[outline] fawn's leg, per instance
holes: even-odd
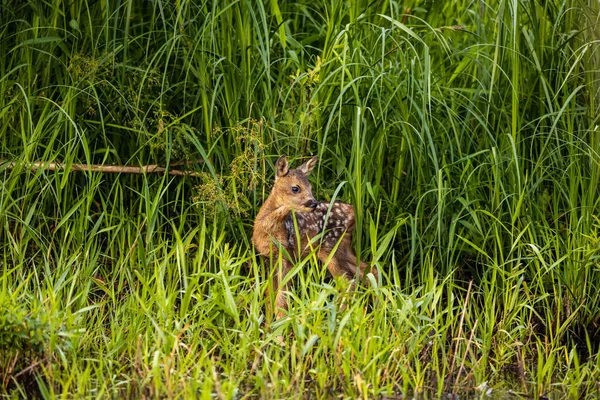
[[[352,264],[352,270],[358,273],[355,275],[360,282],[364,282],[366,274],[371,273],[374,275],[375,281],[378,281],[378,272],[377,268],[373,267],[369,267],[367,263],[363,261],[360,262],[360,265],[357,269],[356,263],[357,259],[352,250],[350,250],[351,254],[348,258],[348,264]]]
[[[356,278],[361,282],[365,273],[372,272],[377,279],[377,270],[374,268],[368,271],[369,265],[361,260],[360,267],[357,267],[357,259],[352,247],[352,239],[350,234],[348,234],[342,238],[336,251],[327,265],[328,269],[333,276],[343,276],[349,280],[353,280]],[[325,264],[330,255],[333,250],[331,246],[323,246],[318,254],[319,259]],[[354,282],[352,285],[352,289],[354,289]]]
[[[272,261],[276,269],[273,275],[273,289],[276,295],[275,300],[275,308],[274,310],[276,318],[277,319],[284,317],[286,312],[288,308],[287,300],[284,292],[287,291],[288,285],[287,283],[282,285],[281,283],[292,268],[291,262],[284,258],[283,257],[280,264],[277,260]]]
[[[351,235],[343,238],[337,251],[336,256],[339,259],[342,266],[352,278],[356,278],[358,281],[363,282],[364,276],[370,272],[374,275],[375,279],[378,280],[378,272],[375,267],[371,268],[369,266],[366,262],[362,261],[360,262],[360,266],[357,266],[357,258],[351,244]]]
[[[355,268],[353,272],[352,269],[345,261],[341,259],[337,253],[333,255],[327,264],[326,263],[328,258],[330,257],[331,249],[323,249],[317,254],[322,263],[327,265],[328,270],[334,277],[341,276],[345,278],[350,283],[346,293],[352,293],[355,291],[356,283],[354,276]],[[344,312],[346,310],[348,303],[348,296],[343,296],[339,308],[340,312]]]
[[[360,262],[361,280],[362,280],[365,274],[368,274],[369,272],[373,274],[376,282],[378,282],[379,273],[376,267],[369,267],[369,266],[366,262],[362,261]]]
[[[352,271],[350,266],[335,253],[330,259],[331,249],[323,248],[317,254],[320,261],[325,265],[326,265],[329,271],[334,277],[341,276],[350,282],[348,292],[354,292],[355,288],[354,271]],[[344,311],[347,306],[347,302],[343,298],[340,307],[340,311]]]
[[[334,277],[341,276],[345,278],[349,281],[353,279],[353,274],[349,272],[347,266],[342,265],[339,258],[337,254],[334,254],[328,262],[328,259],[331,253],[331,249],[321,249],[317,255],[320,261],[325,265],[326,265],[329,271]]]

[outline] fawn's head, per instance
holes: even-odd
[[[275,183],[272,192],[277,205],[288,205],[298,212],[312,212],[318,204],[312,193],[311,186],[307,177],[316,165],[318,157],[313,157],[295,169],[289,169],[289,165],[285,156],[281,156],[277,161],[275,165],[276,171]]]

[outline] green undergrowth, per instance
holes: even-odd
[[[468,2],[464,1],[207,1],[1,1],[0,9],[0,397],[257,398],[382,398],[429,397],[592,398],[600,396],[600,98],[598,2],[573,0]],[[355,252],[381,272],[379,282],[371,276],[352,294],[346,281],[331,278],[312,253],[292,270],[289,315],[277,321],[269,314],[271,273],[255,253],[250,241],[254,216],[271,189],[274,161],[283,153],[296,165],[310,155],[320,156],[311,178],[314,194],[325,201],[335,198],[354,204],[356,215]],[[188,174],[101,172],[84,165],[109,167],[155,165]]]

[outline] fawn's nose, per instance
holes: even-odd
[[[317,201],[315,200],[310,200],[303,204],[307,207],[314,209],[317,207]]]

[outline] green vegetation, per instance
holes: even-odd
[[[0,380],[0,397],[105,397],[298,398],[433,396],[514,393],[526,398],[599,396],[600,384],[600,30],[597,0],[433,1],[285,1],[3,0],[0,4]],[[274,162],[280,153],[297,160],[312,153],[321,159],[311,178],[316,197],[328,201],[334,196],[354,204],[358,220],[355,238],[357,254],[381,270],[381,283],[366,282],[344,311],[339,306],[348,286],[341,280],[332,280],[312,255],[293,270],[290,317],[275,321],[265,312],[270,274],[255,256],[250,240],[254,214],[269,191]],[[74,171],[73,163],[136,166],[154,164],[195,173],[187,176]],[[33,162],[60,162],[63,169],[34,168]]]

